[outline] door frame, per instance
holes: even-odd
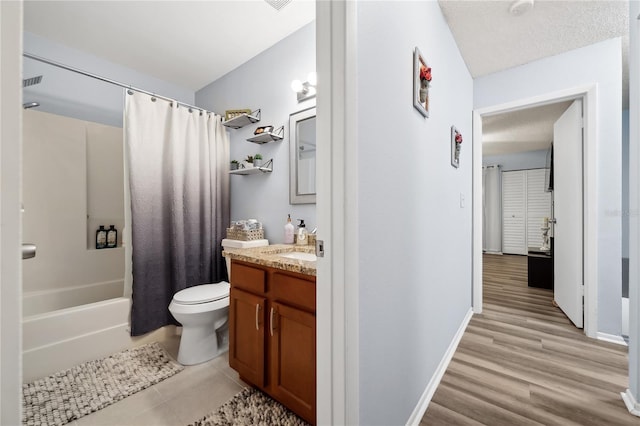
[[[22,93],[22,36],[23,6],[22,1],[0,2],[0,162],[0,320],[0,424],[21,424],[22,346],[22,333],[21,329],[22,309],[22,279],[20,246],[22,232],[20,206],[21,199]]]
[[[596,162],[597,120],[597,86],[593,84],[568,89],[473,110],[473,281],[473,313],[482,313],[483,270],[482,255],[482,123],[483,117],[564,101],[582,99],[584,119],[583,146],[583,267],[584,295],[584,332],[588,337],[597,338],[597,279],[598,275],[597,254],[597,166]]]

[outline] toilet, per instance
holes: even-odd
[[[190,287],[175,293],[169,306],[169,310],[173,316],[182,326],[182,332],[177,361],[183,365],[192,365],[202,363],[212,359],[222,354],[228,350],[228,319],[230,286],[229,282],[223,281],[215,284],[203,284]],[[222,243],[223,248],[248,248],[268,245],[268,240],[241,241],[224,239]],[[230,278],[230,259],[227,257],[227,270]]]
[[[169,306],[169,310],[174,317],[182,326],[182,332],[177,361],[183,365],[194,365],[210,360],[223,353],[228,349],[228,330],[227,326],[229,303],[230,284],[225,281],[215,284],[207,284],[194,286],[180,291],[175,294]]]

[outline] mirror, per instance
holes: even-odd
[[[290,115],[289,128],[290,160],[290,204],[312,204],[316,202],[316,108],[312,107],[292,114]]]

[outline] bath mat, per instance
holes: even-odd
[[[123,351],[99,360],[90,361],[30,383],[23,384],[23,425],[63,425],[110,405],[163,380],[181,371],[184,367],[174,362],[169,354],[156,342]]]
[[[263,393],[253,388],[246,388],[231,399],[221,406],[218,410],[207,415],[203,418],[189,425],[190,426],[232,426],[236,425],[275,426],[309,426],[306,422],[282,405]]]

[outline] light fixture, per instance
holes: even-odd
[[[516,16],[520,16],[526,13],[532,9],[534,5],[534,0],[515,0],[511,5],[509,11],[512,15]]]
[[[309,81],[302,82],[299,80],[293,80],[291,84],[292,90],[297,93],[297,101],[301,102],[305,100],[310,99],[316,96],[316,92],[317,76],[316,72],[312,72],[308,74],[307,79]]]

